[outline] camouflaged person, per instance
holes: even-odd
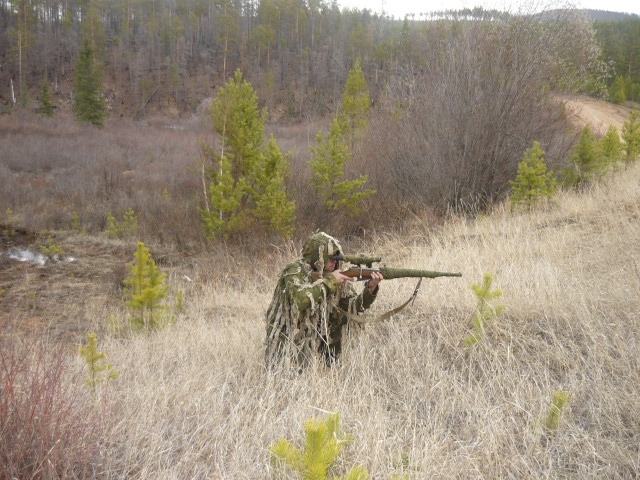
[[[266,335],[266,362],[269,367],[281,364],[302,368],[309,364],[317,354],[327,365],[332,365],[341,354],[342,330],[348,321],[344,311],[354,315],[362,312],[371,306],[377,295],[379,282],[383,279],[382,274],[376,272],[359,295],[351,284],[352,279],[339,272],[339,261],[344,258],[342,248],[337,240],[324,232],[313,234],[306,242],[302,251],[302,257],[286,266],[279,279],[266,315],[267,328]]]

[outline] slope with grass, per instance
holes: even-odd
[[[184,319],[168,331],[125,339],[107,336],[104,348],[123,375],[107,387],[110,411],[119,415],[101,462],[105,477],[177,478],[290,478],[274,474],[267,448],[281,437],[301,442],[304,422],[311,417],[326,418],[326,412],[341,412],[345,431],[356,437],[345,453],[343,466],[364,465],[377,479],[406,474],[410,478],[636,478],[640,472],[638,458],[640,386],[640,243],[640,169],[636,166],[581,194],[561,194],[552,210],[514,216],[504,210],[475,221],[455,220],[437,232],[416,230],[405,236],[375,235],[367,247],[373,252],[385,252],[388,264],[464,272],[464,278],[431,280],[423,288],[413,306],[390,321],[368,325],[364,331],[351,332],[341,364],[334,369],[314,368],[300,374],[266,373],[262,363],[263,316],[277,273],[272,266],[286,264],[293,252],[278,255],[264,264],[266,278],[239,282],[219,277],[190,298]],[[494,287],[501,289],[505,313],[488,325],[485,338],[471,350],[464,346],[476,304],[470,285],[481,282],[484,272],[494,273]],[[374,315],[400,303],[413,291],[411,280],[385,280]],[[555,432],[545,433],[543,425],[557,391],[565,392],[570,398]]]
[[[67,338],[74,346],[68,356],[67,390],[75,393],[86,418],[93,419],[101,431],[90,470],[98,478],[210,478],[235,479],[292,478],[272,465],[267,448],[282,437],[300,445],[306,420],[339,411],[345,431],[355,437],[338,466],[338,474],[357,464],[366,467],[374,478],[636,478],[640,473],[638,446],[640,439],[640,359],[640,166],[635,165],[580,193],[561,193],[549,210],[513,215],[505,208],[474,220],[455,218],[437,230],[416,224],[402,234],[374,232],[360,243],[346,244],[351,252],[381,253],[389,266],[464,272],[462,278],[426,279],[414,304],[392,319],[349,334],[341,363],[335,369],[311,368],[299,375],[286,372],[268,373],[263,366],[264,313],[280,268],[297,255],[294,245],[266,250],[259,258],[223,250],[202,258],[177,258],[170,252],[154,252],[174,289],[185,290],[186,308],[174,326],[152,334],[123,336],[109,332],[108,316],[124,314],[119,298],[118,265],[131,260],[134,249],[125,243],[72,236],[54,238],[69,252],[83,253],[81,261],[37,267],[3,261],[2,279],[11,271],[14,276],[3,284],[3,319],[57,323],[77,319],[75,330]],[[487,325],[485,337],[472,349],[464,346],[477,303],[470,285],[480,283],[485,272],[494,274],[494,287],[503,293],[494,303],[505,306],[504,313]],[[75,348],[89,329],[97,331],[100,347],[121,376],[100,386],[95,396],[85,388],[86,369]],[[416,283],[408,279],[384,281],[372,315],[399,305],[410,295]],[[544,427],[555,392],[565,392],[571,399],[561,414],[558,429],[549,433]],[[18,239],[26,245],[38,243],[26,233]],[[64,277],[63,266],[73,269]]]

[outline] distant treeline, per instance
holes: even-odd
[[[602,49],[603,58],[611,64],[613,72],[608,83],[610,97],[609,99],[617,103],[623,103],[627,100],[640,101],[640,18],[636,15],[631,15],[619,20],[598,20],[594,22],[596,37]]]
[[[71,104],[74,93],[74,69],[85,39],[89,41],[102,68],[106,97],[113,112],[132,117],[142,108],[174,108],[181,112],[193,112],[204,98],[210,97],[240,68],[255,88],[262,103],[275,119],[299,119],[334,113],[349,71],[358,59],[369,84],[374,103],[396,72],[425,68],[425,52],[441,48],[447,38],[457,35],[463,23],[481,20],[490,24],[509,20],[510,14],[480,9],[418,14],[399,19],[367,10],[343,9],[336,3],[322,0],[179,0],[175,2],[116,0],[101,2],[93,0],[0,0],[0,101],[6,105],[34,105],[44,79],[50,83],[56,105]],[[620,77],[624,85],[624,98],[637,100],[639,82],[640,18],[615,14],[623,20],[598,20],[594,22],[606,61],[611,61],[614,74],[607,79],[607,85],[619,99]],[[572,11],[575,17],[590,18],[585,11]],[[539,19],[547,20],[547,11]]]

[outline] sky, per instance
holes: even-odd
[[[338,4],[344,8],[368,9],[380,13],[383,9],[388,15],[392,15],[397,18],[403,18],[407,14],[414,14],[417,20],[420,13],[424,13],[445,10],[455,10],[480,6],[487,10],[492,9],[503,11],[509,11],[515,13],[519,11],[532,12],[532,5],[539,10],[547,10],[564,6],[571,5],[580,8],[618,12],[640,14],[640,1],[636,0],[573,0],[569,1],[557,0],[548,0],[538,1],[524,0],[519,2],[506,0],[337,0]]]

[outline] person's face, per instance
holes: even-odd
[[[324,271],[327,272],[333,272],[336,268],[337,264],[337,260],[333,258],[332,258],[325,264]]]

